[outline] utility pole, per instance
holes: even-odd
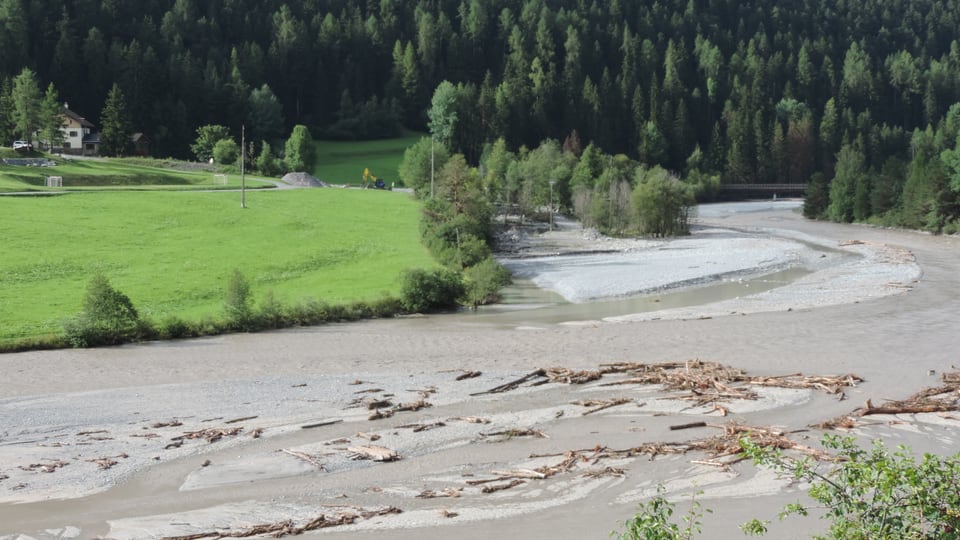
[[[553,187],[556,181],[551,179],[549,182],[550,191],[549,214],[549,230],[552,231],[554,227],[554,219],[553,212],[554,214],[553,199]]]
[[[245,146],[245,125],[242,123],[241,134],[240,156],[241,164],[241,208],[246,208],[245,203],[245,155],[246,151]]]

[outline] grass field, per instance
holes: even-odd
[[[63,176],[63,190],[101,190],[105,189],[144,190],[221,189],[239,187],[241,180],[239,174],[229,174],[227,186],[213,184],[213,173],[208,171],[189,171],[150,165],[150,160],[83,160],[48,156],[58,164],[53,167],[15,166],[0,164],[0,192],[47,191],[53,189],[44,187],[45,176]],[[253,188],[273,186],[256,177],[247,176],[247,186]],[[43,157],[38,153],[29,157]],[[22,157],[3,155],[2,157]]]
[[[389,187],[391,182],[398,182],[398,168],[406,149],[418,141],[424,134],[412,134],[405,137],[370,141],[317,141],[317,165],[314,172],[316,177],[328,183],[360,185],[364,168],[368,168],[372,174],[384,180]]]
[[[259,191],[247,193],[247,210],[239,207],[239,193],[157,192],[79,193],[47,197],[0,197],[0,230],[4,230],[0,264],[0,341],[60,333],[63,318],[78,313],[87,284],[94,273],[103,273],[116,288],[129,296],[141,314],[158,321],[173,313],[187,320],[221,314],[225,284],[234,267],[240,269],[250,282],[256,300],[270,289],[282,303],[292,303],[311,298],[332,303],[372,299],[399,292],[402,270],[435,265],[418,238],[418,203],[406,194],[377,191],[330,189],[303,190]]]

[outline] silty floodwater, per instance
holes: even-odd
[[[698,306],[765,292],[788,285],[812,273],[812,269],[799,265],[760,275],[706,278],[703,283],[695,286],[670,286],[651,292],[580,302],[570,302],[556,292],[540,288],[530,279],[516,279],[515,283],[502,291],[501,303],[460,314],[457,318],[464,323],[491,324],[497,326],[513,326],[555,324],[601,320],[606,318],[678,308]],[[800,200],[772,200],[743,203],[724,203],[701,205],[697,207],[697,216],[716,220],[739,214],[775,211],[798,211],[802,204]],[[823,255],[838,256],[841,260],[855,255],[822,245],[792,238],[790,240]],[[557,260],[575,261],[577,257],[563,258]],[[612,264],[618,264],[614,255]]]

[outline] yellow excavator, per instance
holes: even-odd
[[[365,168],[363,172],[363,188],[366,189],[372,188],[377,189],[387,189],[384,179],[380,179],[374,175],[370,173],[369,168]]]

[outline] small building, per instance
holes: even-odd
[[[62,147],[53,149],[66,154],[93,155],[97,155],[99,144],[99,136],[92,137],[93,133],[94,124],[70,109],[66,102],[64,105],[64,120],[61,129],[63,136],[63,142]]]
[[[150,140],[143,132],[137,132],[130,136],[134,155],[146,157],[150,155]]]

